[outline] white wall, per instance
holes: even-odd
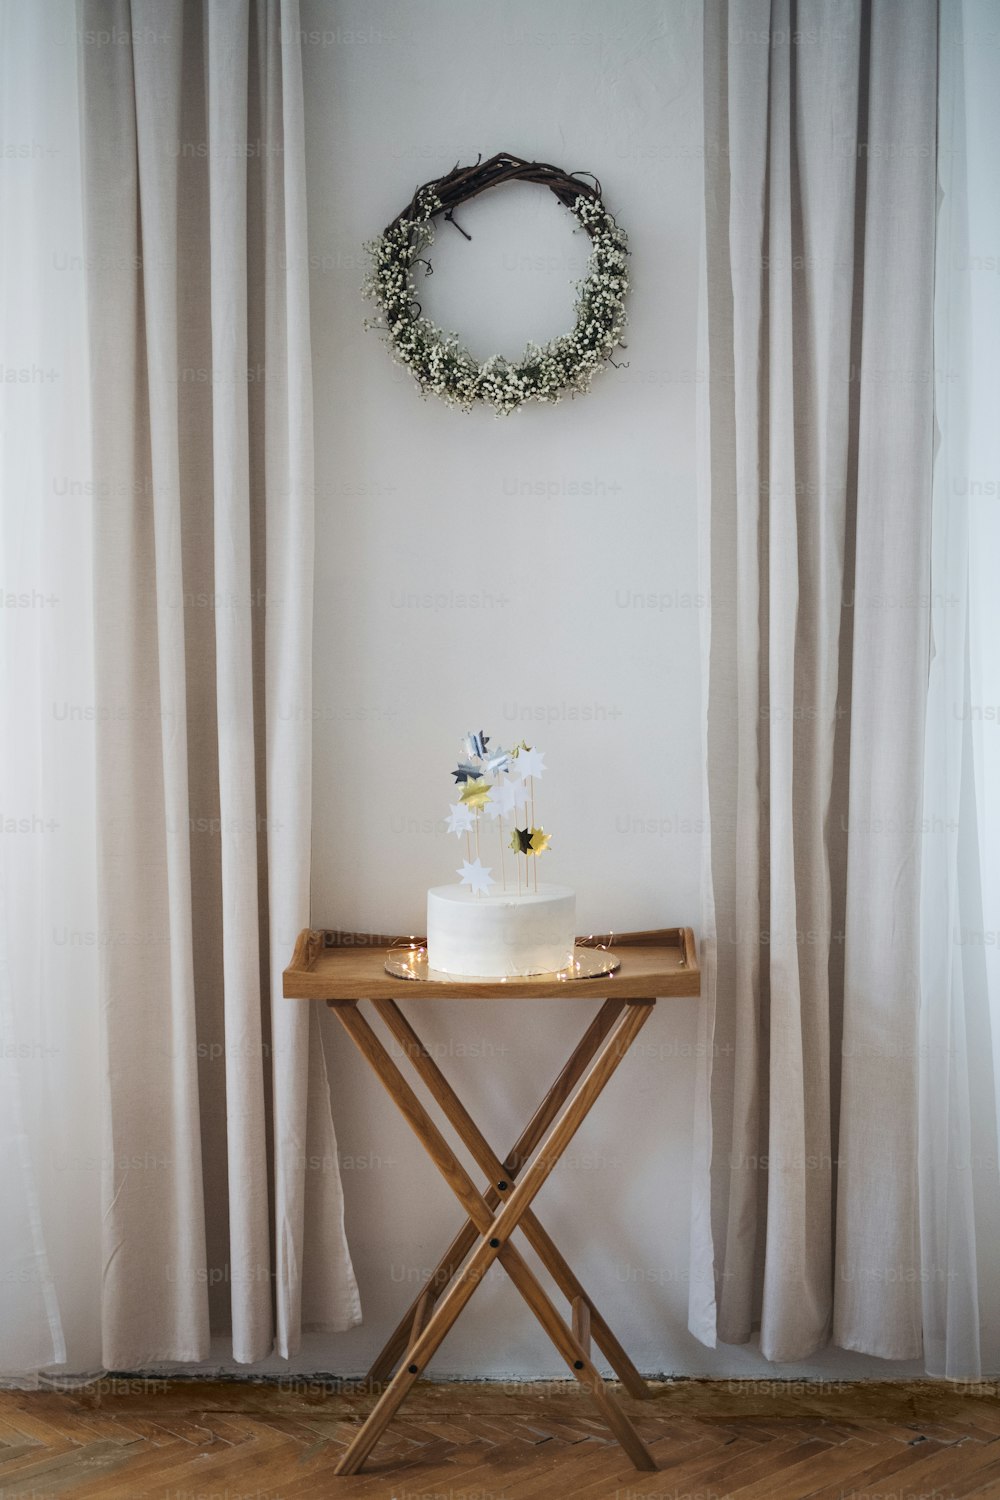
[[[547,751],[543,814],[554,840],[546,875],[576,887],[581,930],[698,924],[701,814],[694,434],[700,193],[700,4],[695,0],[469,2],[465,0],[303,0],[318,473],[313,922],[371,932],[422,931],[425,888],[453,878],[456,845],[443,829],[459,735],[482,727],[499,742],[523,736]],[[588,397],[499,419],[423,401],[364,322],[362,247],[403,207],[418,184],[497,149],[596,173],[630,241],[633,287],[625,369],[603,372]],[[706,1350],[686,1333],[690,1132],[696,1001],[663,1002],[538,1202],[539,1213],[644,1371],[735,1373],[774,1370],[749,1349]],[[328,1037],[350,1239],[366,1314],[362,1328],[308,1345],[318,1368],[363,1371],[460,1221],[459,1207],[344,1036]],[[424,307],[477,351],[513,354],[568,327],[586,248],[568,216],[543,189],[505,187],[459,213],[471,244],[447,225],[438,234]],[[498,1147],[508,1146],[597,1006],[587,999],[568,1004],[425,1002],[413,1014]],[[565,1372],[499,1269],[475,1297],[434,1364],[437,1373],[545,1375]],[[834,1353],[811,1365],[780,1370],[883,1374],[901,1367]]]

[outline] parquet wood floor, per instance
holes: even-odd
[[[965,1387],[932,1382],[862,1384],[687,1380],[655,1383],[651,1402],[622,1401],[660,1463],[660,1472],[643,1476],[634,1470],[576,1386],[420,1383],[359,1476],[337,1479],[332,1466],[372,1402],[371,1394],[302,1379],[275,1384],[108,1379],[71,1391],[0,1391],[0,1500],[307,1500],[307,1496],[375,1500],[823,1500],[949,1500],[1000,1496],[1000,1387],[994,1382]]]

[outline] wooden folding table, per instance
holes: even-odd
[[[591,1361],[590,1346],[596,1344],[631,1397],[647,1398],[649,1388],[532,1209],[532,1202],[660,998],[698,995],[700,978],[693,932],[683,928],[615,935],[608,941],[622,962],[615,973],[592,979],[535,976],[529,979],[477,982],[399,979],[385,972],[386,952],[421,940],[383,938],[376,944],[364,935],[322,930],[303,930],[283,979],[286,998],[325,1001],[374,1070],[465,1210],[467,1220],[368,1372],[371,1383],[383,1386],[373,1409],[336,1467],[338,1475],[357,1472],[494,1261],[499,1261],[575,1376],[592,1396],[607,1423],[637,1468],[655,1470],[655,1460]],[[495,1153],[398,1004],[440,997],[467,1001],[527,999],[586,1000],[607,997],[513,1147],[502,1158]],[[476,1185],[358,1006],[367,1000],[400,1045],[424,1085],[489,1182],[482,1191]],[[570,1321],[561,1316],[510,1236],[519,1227],[570,1305]]]

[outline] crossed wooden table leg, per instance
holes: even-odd
[[[405,1359],[383,1390],[365,1423],[336,1466],[338,1475],[357,1472],[494,1261],[498,1259],[575,1376],[591,1394],[603,1416],[637,1469],[656,1470],[655,1460],[591,1362],[589,1345],[592,1336],[631,1395],[645,1397],[649,1389],[530,1207],[533,1200],[651,1013],[655,999],[607,999],[508,1156],[501,1163],[393,999],[373,1000],[373,1006],[401,1045],[445,1116],[492,1184],[481,1194],[354,1000],[327,1000],[329,1005],[380,1079],[467,1212],[468,1221],[444,1255],[428,1286],[423,1290],[372,1366],[370,1379],[383,1380],[405,1352]],[[563,1320],[510,1237],[519,1225],[572,1307],[572,1327]]]

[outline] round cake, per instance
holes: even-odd
[[[575,938],[575,892],[562,886],[540,884],[537,889],[519,893],[507,889],[478,895],[465,886],[438,886],[427,891],[427,945],[429,969],[451,974],[487,978],[519,977],[558,971],[572,961]]]

